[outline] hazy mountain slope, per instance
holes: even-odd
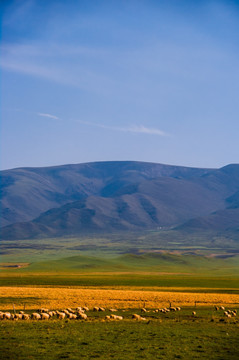
[[[22,238],[27,238],[45,236],[54,236],[73,235],[85,233],[96,232],[124,231],[148,229],[155,229],[159,227],[169,227],[183,222],[193,217],[208,214],[217,209],[224,206],[224,201],[217,192],[214,192],[191,180],[176,179],[167,177],[150,180],[146,180],[137,185],[133,184],[122,188],[111,197],[91,196],[84,199],[66,204],[60,207],[49,210],[41,215],[33,221],[26,223],[17,223],[2,229],[2,237],[7,239]]]
[[[189,178],[193,176],[198,176],[203,174],[209,170],[165,165],[150,163],[125,161],[127,162],[101,162],[40,168],[23,168],[1,171],[1,226],[21,221],[27,221],[33,219],[49,209],[60,206],[66,203],[84,198],[91,195],[111,196],[122,187],[134,183],[139,183],[143,180],[164,176]]]
[[[183,224],[178,227],[178,229],[189,232],[196,231],[208,231],[208,230],[220,232],[233,231],[239,231],[239,192],[233,193],[233,195],[226,199],[226,204],[228,205],[225,209],[214,212],[206,216],[201,217],[192,219]]]
[[[233,209],[227,209],[218,211],[207,216],[197,218],[189,220],[184,224],[176,228],[188,232],[203,231],[209,231],[207,230],[219,232],[232,231],[239,231],[239,208]]]
[[[187,168],[157,164],[134,162],[111,162],[76,165],[70,165],[50,168],[30,169],[21,169],[9,170],[3,188],[5,205],[8,201],[11,212],[16,214],[15,218],[19,218],[25,210],[25,217],[35,217],[30,221],[16,223],[2,228],[1,235],[3,239],[23,239],[35,237],[74,235],[86,233],[156,229],[160,227],[172,227],[184,223],[177,228],[186,231],[194,231],[205,228],[214,230],[237,229],[238,225],[239,171],[239,165],[230,165],[217,170]],[[47,206],[51,207],[45,211],[40,210]]]

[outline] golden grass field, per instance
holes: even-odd
[[[168,306],[170,301],[174,306],[193,306],[196,302],[201,306],[206,306],[220,304],[232,306],[239,304],[239,294],[224,294],[212,293],[200,293],[186,292],[189,288],[185,289],[185,293],[183,290],[175,292],[176,288],[166,289],[169,291],[151,290],[140,290],[129,287],[122,287],[118,289],[104,288],[96,288],[42,287],[15,287],[8,286],[4,287],[0,287],[0,298],[5,301],[0,305],[1,310],[10,309],[14,305],[16,309],[22,309],[25,303],[26,309],[30,310],[39,307],[46,307],[50,309],[59,308],[83,306],[85,305],[91,308],[95,306],[125,308],[138,308],[144,306],[148,308],[156,308]]]

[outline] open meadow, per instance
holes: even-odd
[[[96,359],[188,359],[219,359],[223,360],[230,359],[238,359],[239,353],[238,343],[239,327],[238,319],[234,316],[229,318],[225,317],[223,310],[217,310],[211,307],[186,307],[177,312],[171,311],[165,313],[148,310],[142,315],[140,309],[124,309],[116,311],[113,316],[117,316],[123,320],[112,319],[112,310],[107,309],[101,312],[87,311],[87,320],[58,319],[54,317],[46,321],[42,320],[4,320],[0,321],[1,335],[1,359],[7,360],[22,359]],[[134,314],[140,315],[142,320],[132,319]]]
[[[32,247],[30,242],[19,242],[18,249],[6,245],[7,250],[1,259],[0,288],[0,311],[4,314],[10,312],[11,320],[3,317],[0,323],[1,359],[95,359],[209,359],[231,360],[239,358],[239,324],[238,320],[239,300],[239,264],[238,249],[233,247],[224,251],[222,247],[213,248],[189,246],[187,243],[183,246],[157,251],[139,251],[135,253],[127,253],[128,248],[119,241],[107,247],[107,239],[100,239],[97,250],[93,244],[97,239],[85,239],[85,250],[76,250],[68,238],[58,242],[59,249],[54,241],[50,244],[43,240],[41,248]],[[39,313],[40,321],[30,317],[32,313]],[[16,319],[23,310],[26,320]],[[64,319],[58,314],[65,312]],[[102,311],[93,311],[101,306]],[[141,318],[133,318],[134,313]]]

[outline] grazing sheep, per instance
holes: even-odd
[[[40,314],[36,312],[37,313],[32,313],[31,315],[31,319],[36,320],[40,320],[41,319],[41,315]]]
[[[95,306],[93,309],[93,311],[99,311],[99,307]]]
[[[101,307],[99,307],[98,311],[103,311],[101,312],[105,311],[105,308]]]
[[[70,319],[74,320],[78,318],[76,317],[79,315],[73,314],[72,313]]]
[[[24,311],[18,311],[20,312],[18,313],[23,315],[24,313]]]
[[[5,312],[3,315],[3,319],[10,320],[12,318],[12,314],[9,312]]]
[[[133,314],[132,317],[132,319],[139,320],[141,320],[141,316],[137,314]]]
[[[78,313],[77,318],[82,320],[86,320],[87,319],[87,315],[83,313]]]
[[[224,311],[225,309],[225,307],[224,306],[220,306],[220,309]]]
[[[22,314],[22,319],[25,320],[29,320],[30,318],[31,317],[27,314]]]
[[[20,314],[15,314],[12,316],[13,320],[21,320],[23,315],[19,313]]]
[[[41,320],[49,320],[50,317],[48,313],[41,313]]]
[[[71,314],[70,313],[67,309],[65,309],[61,311],[63,312],[67,315]]]
[[[78,315],[72,313],[68,313],[67,316],[69,319],[76,319]]]
[[[180,307],[176,307],[177,312],[178,311],[181,311],[181,308]]]
[[[172,311],[176,311],[176,308],[174,307],[170,307],[169,310]]]
[[[105,318],[105,320],[110,320],[112,318],[108,315],[106,315]]]
[[[218,308],[220,307],[216,306],[213,308],[217,311],[220,309]]]
[[[57,318],[61,320],[63,320],[65,318],[66,314],[63,312],[61,312],[57,311]]]
[[[84,311],[89,311],[89,308],[85,306],[82,308]]]
[[[67,312],[68,311],[72,313],[74,313],[74,310],[70,309],[72,308],[67,308]]]
[[[194,317],[196,315],[196,311],[193,311],[192,314]]]
[[[117,310],[113,308],[108,310],[111,312],[117,312]]]
[[[41,308],[37,310],[38,313],[42,313],[42,312],[46,313],[50,310],[43,308]]]
[[[110,319],[115,320],[123,320],[123,318],[124,317],[120,316],[114,314],[111,314],[110,317]]]
[[[141,313],[146,313],[147,311],[145,308],[141,308]]]
[[[111,314],[110,317],[110,319],[116,320],[117,319],[117,315],[113,314]]]

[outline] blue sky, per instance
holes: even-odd
[[[220,167],[230,163],[238,163],[239,151],[239,6],[237,1],[201,1],[105,0],[92,1],[2,0],[0,6],[2,17],[1,60],[1,169],[28,166],[46,166],[94,161],[133,160],[199,167]]]

